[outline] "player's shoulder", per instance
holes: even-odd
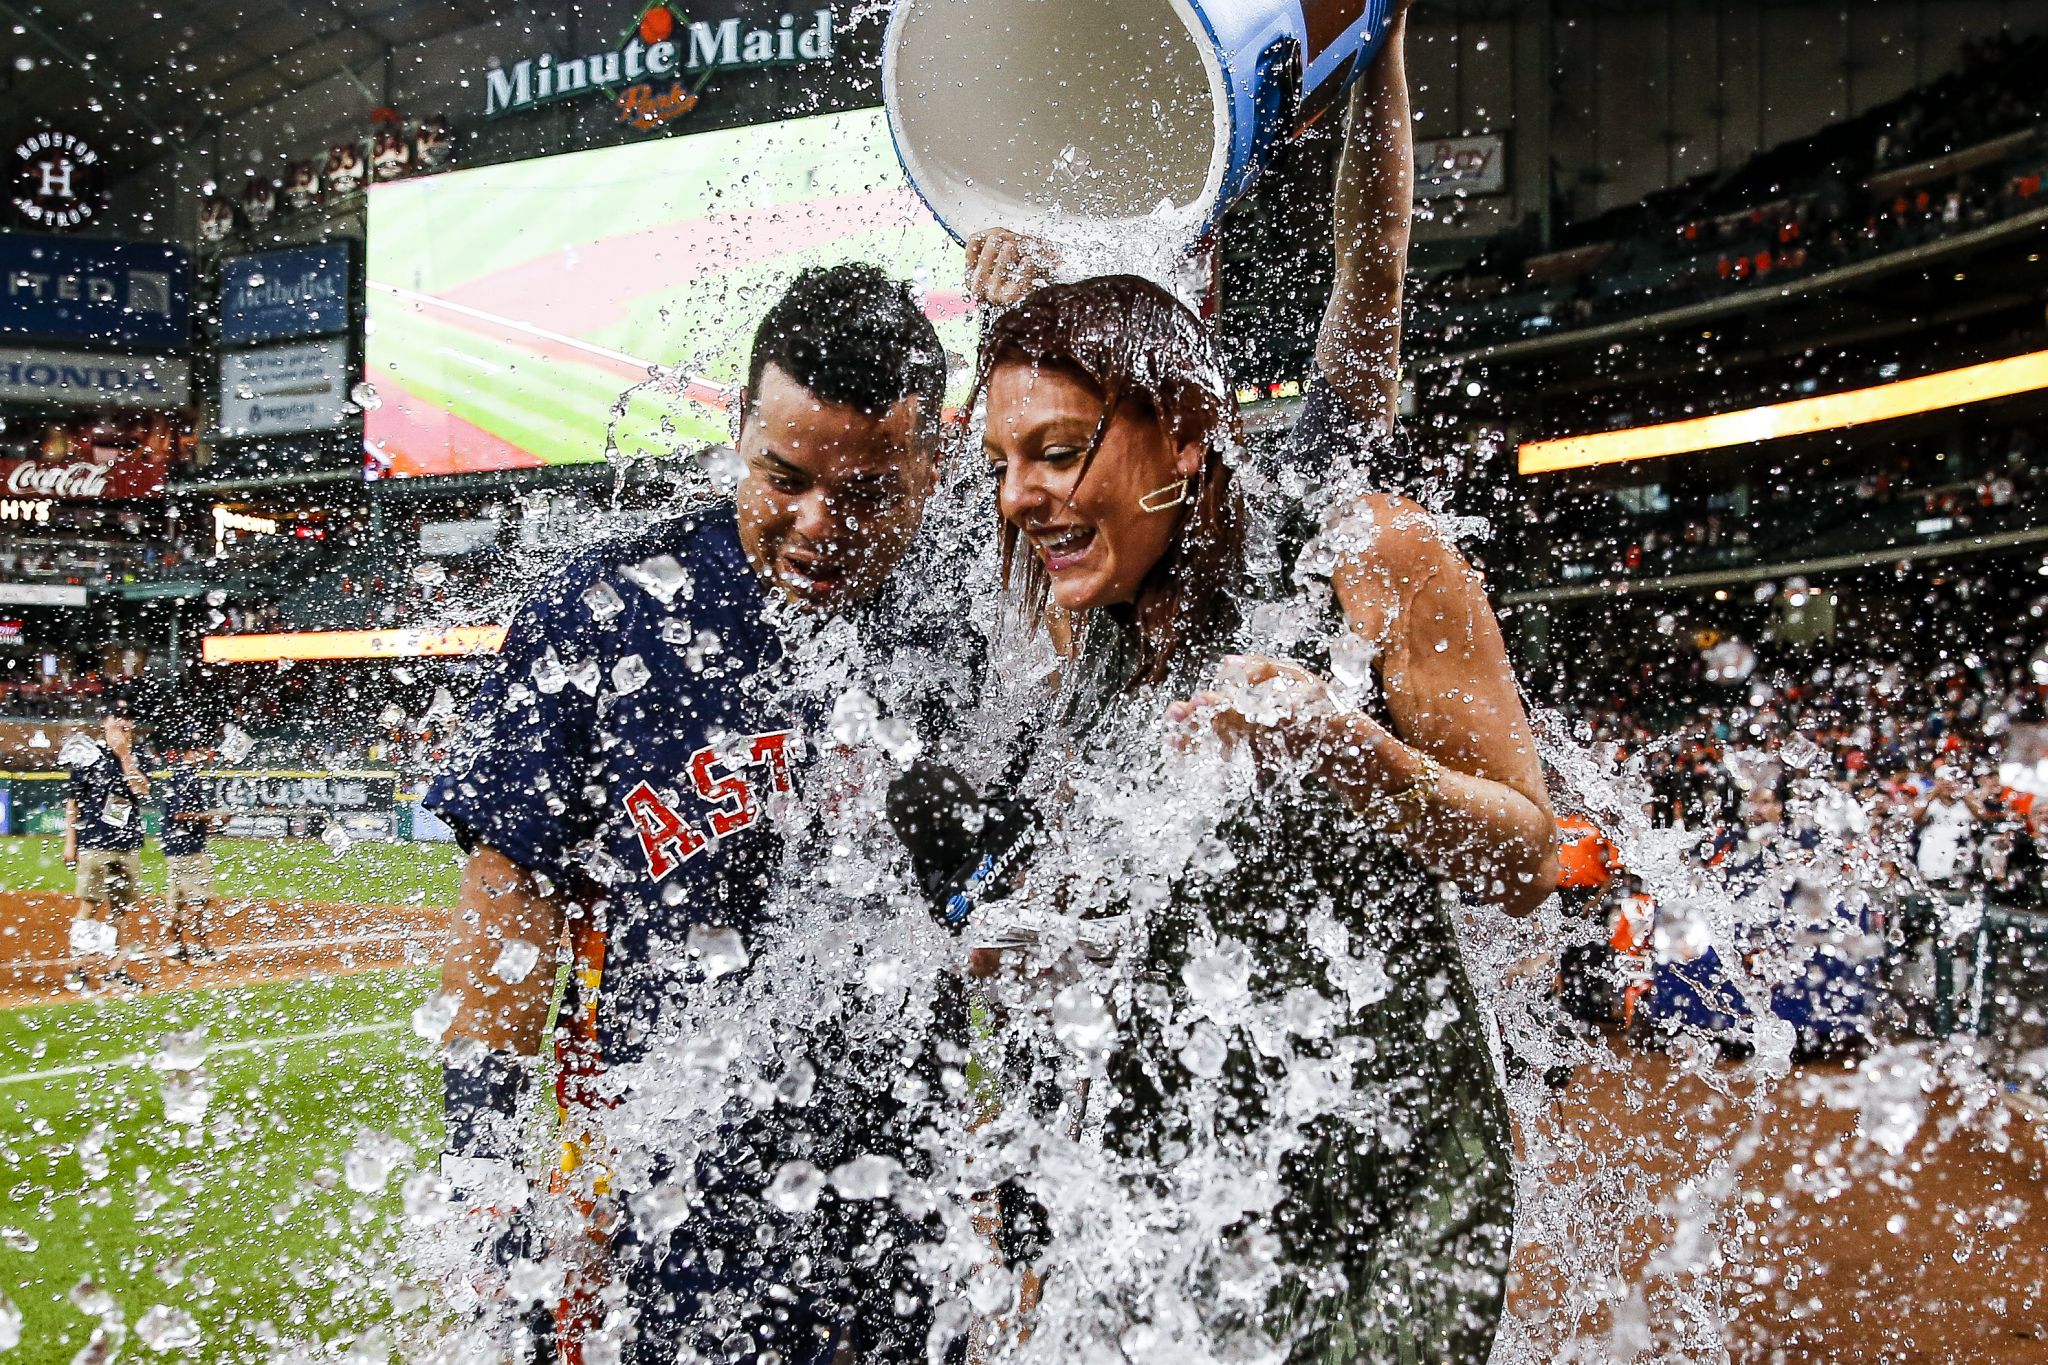
[[[739,540],[734,511],[730,503],[713,503],[680,510],[650,523],[611,536],[567,556],[550,570],[546,580],[526,602],[523,613],[528,619],[562,627],[604,622],[642,594],[666,607],[686,598],[729,596],[734,583],[751,574]]]

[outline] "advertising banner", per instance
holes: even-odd
[[[87,589],[81,586],[48,584],[0,583],[0,603],[12,605],[65,606],[84,606],[87,601]]]
[[[224,344],[242,345],[343,333],[349,327],[349,256],[345,242],[274,251],[228,260],[222,267],[220,303],[220,338]]]
[[[218,771],[199,773],[210,807],[231,812],[221,833],[233,838],[317,837],[336,824],[357,838],[391,838],[394,829],[397,785],[396,775],[388,772],[270,772]]]
[[[162,497],[165,491],[166,465],[160,460],[140,455],[106,461],[87,457],[65,461],[31,460],[0,460],[0,498],[15,500],[61,500],[74,501]]]
[[[228,437],[254,437],[331,429],[342,423],[349,384],[345,344],[337,341],[308,343],[241,352],[224,352],[221,356],[221,434]]]
[[[0,339],[71,341],[112,348],[131,346],[182,348],[188,343],[191,317],[190,259],[184,249],[160,243],[75,239],[0,232]]]
[[[156,409],[182,408],[190,401],[189,369],[185,360],[149,357],[125,357],[29,347],[0,347],[0,402]]]
[[[1415,200],[1428,201],[1460,196],[1476,198],[1502,194],[1506,188],[1506,151],[1504,138],[1497,134],[1416,142],[1414,149]]]

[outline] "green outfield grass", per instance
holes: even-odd
[[[10,1196],[0,1216],[0,1283],[24,1316],[23,1341],[9,1359],[27,1365],[65,1365],[86,1342],[95,1324],[66,1297],[81,1278],[96,1281],[119,1303],[131,1332],[124,1359],[150,1358],[132,1329],[158,1303],[192,1314],[204,1335],[199,1346],[164,1358],[241,1362],[268,1358],[266,1338],[334,1340],[392,1321],[399,1184],[440,1150],[438,1075],[429,1045],[405,1027],[410,1012],[435,984],[430,971],[397,972],[0,1011],[0,1111],[5,1113]],[[167,1121],[163,1097],[166,1074],[148,1064],[166,1034],[204,1028],[213,1095],[197,1125]],[[342,1164],[367,1129],[405,1144],[388,1180],[374,1191],[350,1189]]]
[[[460,852],[453,844],[357,842],[338,855],[318,841],[218,839],[211,844],[217,893],[224,899],[247,898],[318,901],[365,905],[392,904],[453,905],[460,878]],[[74,885],[73,873],[62,861],[62,838],[55,836],[0,837],[0,890],[29,890],[68,893]],[[153,838],[143,852],[144,887],[149,892],[162,893],[164,873],[161,852]]]

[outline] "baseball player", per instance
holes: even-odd
[[[779,618],[830,615],[850,621],[876,658],[887,658],[902,617],[884,602],[936,479],[945,368],[942,344],[904,286],[866,265],[804,271],[758,326],[742,398],[737,446],[743,473],[731,503],[700,506],[570,561],[513,619],[497,666],[474,702],[457,765],[433,784],[424,802],[457,830],[468,855],[442,981],[455,1006],[444,1074],[449,1143],[442,1170],[457,1191],[501,1208],[526,1198],[514,1158],[565,929],[575,958],[557,1037],[558,1102],[571,1121],[569,1164],[586,1159],[574,1146],[574,1108],[602,1101],[594,1077],[643,1055],[665,1004],[699,988],[703,969],[686,950],[691,929],[755,930],[782,863],[784,829],[770,806],[802,808],[805,740],[823,718],[797,714],[770,682],[784,653]],[[652,1230],[627,1207],[609,1234],[607,1302],[630,1309],[629,1360],[664,1365],[695,1354],[818,1365],[844,1360],[922,1360],[927,1317],[905,1252],[871,1257],[856,1285],[760,1239],[762,1205],[720,1181],[745,1182],[712,1153],[677,1178],[696,1182],[705,1204],[671,1231]],[[557,1349],[574,1360],[604,1311],[591,1293],[556,1309]],[[744,1321],[715,1318],[706,1303],[752,1304]],[[821,1122],[867,1122],[835,1112]]]

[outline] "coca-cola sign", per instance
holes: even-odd
[[[141,458],[107,462],[85,459],[66,462],[30,460],[0,461],[0,491],[9,497],[75,500],[156,497],[164,495],[164,465],[159,461]]]

